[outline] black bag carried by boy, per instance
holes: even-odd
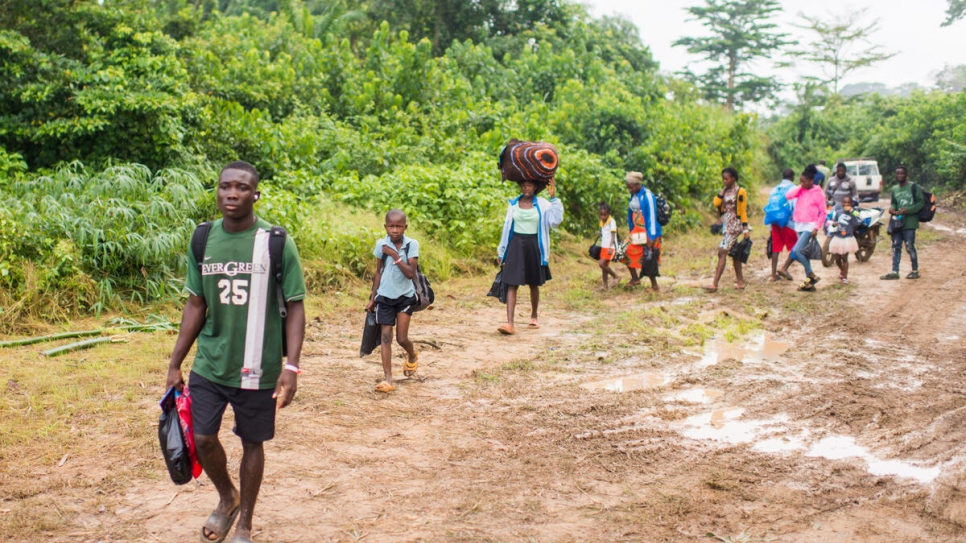
[[[507,285],[502,280],[502,268],[497,274],[490,289],[487,294],[488,297],[496,297],[500,302],[505,304],[507,299]]]
[[[365,324],[360,349],[360,357],[364,357],[372,353],[376,347],[381,345],[381,329],[380,325],[376,323],[376,317],[375,312],[366,312]]]
[[[924,202],[923,206],[917,215],[919,222],[924,223],[929,222],[934,218],[936,211],[936,199],[934,194],[929,192],[917,185],[921,193]],[[913,197],[915,197],[915,193],[916,185],[913,188]]]
[[[661,226],[665,226],[669,223],[673,213],[673,209],[668,201],[663,196],[655,194],[656,210],[656,215],[657,221]]]
[[[747,264],[749,258],[751,253],[753,243],[750,238],[746,238],[735,244],[729,252],[729,255],[734,259],[739,259],[742,263]]]
[[[774,253],[773,252],[773,243],[772,238],[770,235],[767,240],[766,247],[766,257],[767,259],[771,259]]]
[[[161,401],[162,412],[159,419],[158,428],[159,441],[163,457],[170,476],[173,482],[178,485],[187,484],[192,478],[192,463],[189,453],[189,449],[180,422],[175,400],[174,388],[170,388]]]

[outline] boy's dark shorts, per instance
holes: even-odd
[[[272,398],[275,389],[249,390],[225,386],[208,380],[191,371],[189,378],[189,386],[192,403],[191,410],[195,435],[218,435],[226,405],[231,404],[235,417],[234,433],[244,441],[258,443],[271,440],[274,436],[276,408],[277,399]]]
[[[396,315],[399,313],[404,313],[411,316],[413,313],[417,303],[417,297],[415,295],[390,299],[383,296],[376,296],[375,300],[376,304],[375,312],[377,324],[395,326],[396,322]]]

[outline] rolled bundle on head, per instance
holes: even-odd
[[[558,153],[556,147],[552,144],[544,142],[525,142],[515,139],[511,139],[500,153],[498,163],[503,179],[518,182],[529,181],[537,184],[538,190],[542,190],[555,175],[558,165]]]

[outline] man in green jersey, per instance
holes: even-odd
[[[198,346],[189,381],[196,448],[201,465],[220,495],[220,502],[201,529],[201,541],[222,542],[236,518],[240,517],[231,543],[251,543],[252,516],[264,469],[264,442],[273,439],[276,409],[288,406],[296,392],[305,323],[304,305],[305,285],[297,250],[291,237],[286,236],[283,257],[282,291],[288,314],[283,328],[268,242],[272,225],[254,215],[253,206],[259,197],[257,172],[249,163],[238,161],[227,165],[220,173],[217,188],[217,204],[223,219],[212,222],[200,267],[189,250],[186,288],[190,294],[183,313],[179,334],[170,361],[166,386],[183,389],[181,365],[196,338]],[[235,415],[235,434],[241,438],[243,453],[240,468],[240,492],[235,486],[227,470],[227,457],[218,437],[222,416],[229,403]],[[282,333],[285,337],[287,360],[283,367]]]
[[[908,175],[906,166],[899,165],[895,172],[897,184],[892,190],[889,214],[901,221],[902,225],[901,229],[891,234],[893,256],[892,261],[892,271],[879,277],[883,280],[898,280],[900,276],[899,272],[903,244],[910,256],[912,270],[905,278],[910,279],[919,279],[919,266],[915,244],[916,231],[919,226],[918,212],[924,207],[924,196],[918,184],[908,182]]]

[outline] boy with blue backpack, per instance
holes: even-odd
[[[793,204],[786,200],[785,195],[794,185],[793,181],[794,171],[790,169],[784,169],[782,176],[782,180],[771,192],[768,203],[764,208],[765,216],[764,221],[765,225],[771,225],[770,255],[772,272],[771,281],[777,281],[781,278],[792,280],[791,275],[786,272],[778,269],[779,256],[783,248],[790,253],[797,243],[798,237],[794,229],[794,224],[791,218],[793,209]],[[790,264],[791,256],[787,256],[783,269],[787,268]]]

